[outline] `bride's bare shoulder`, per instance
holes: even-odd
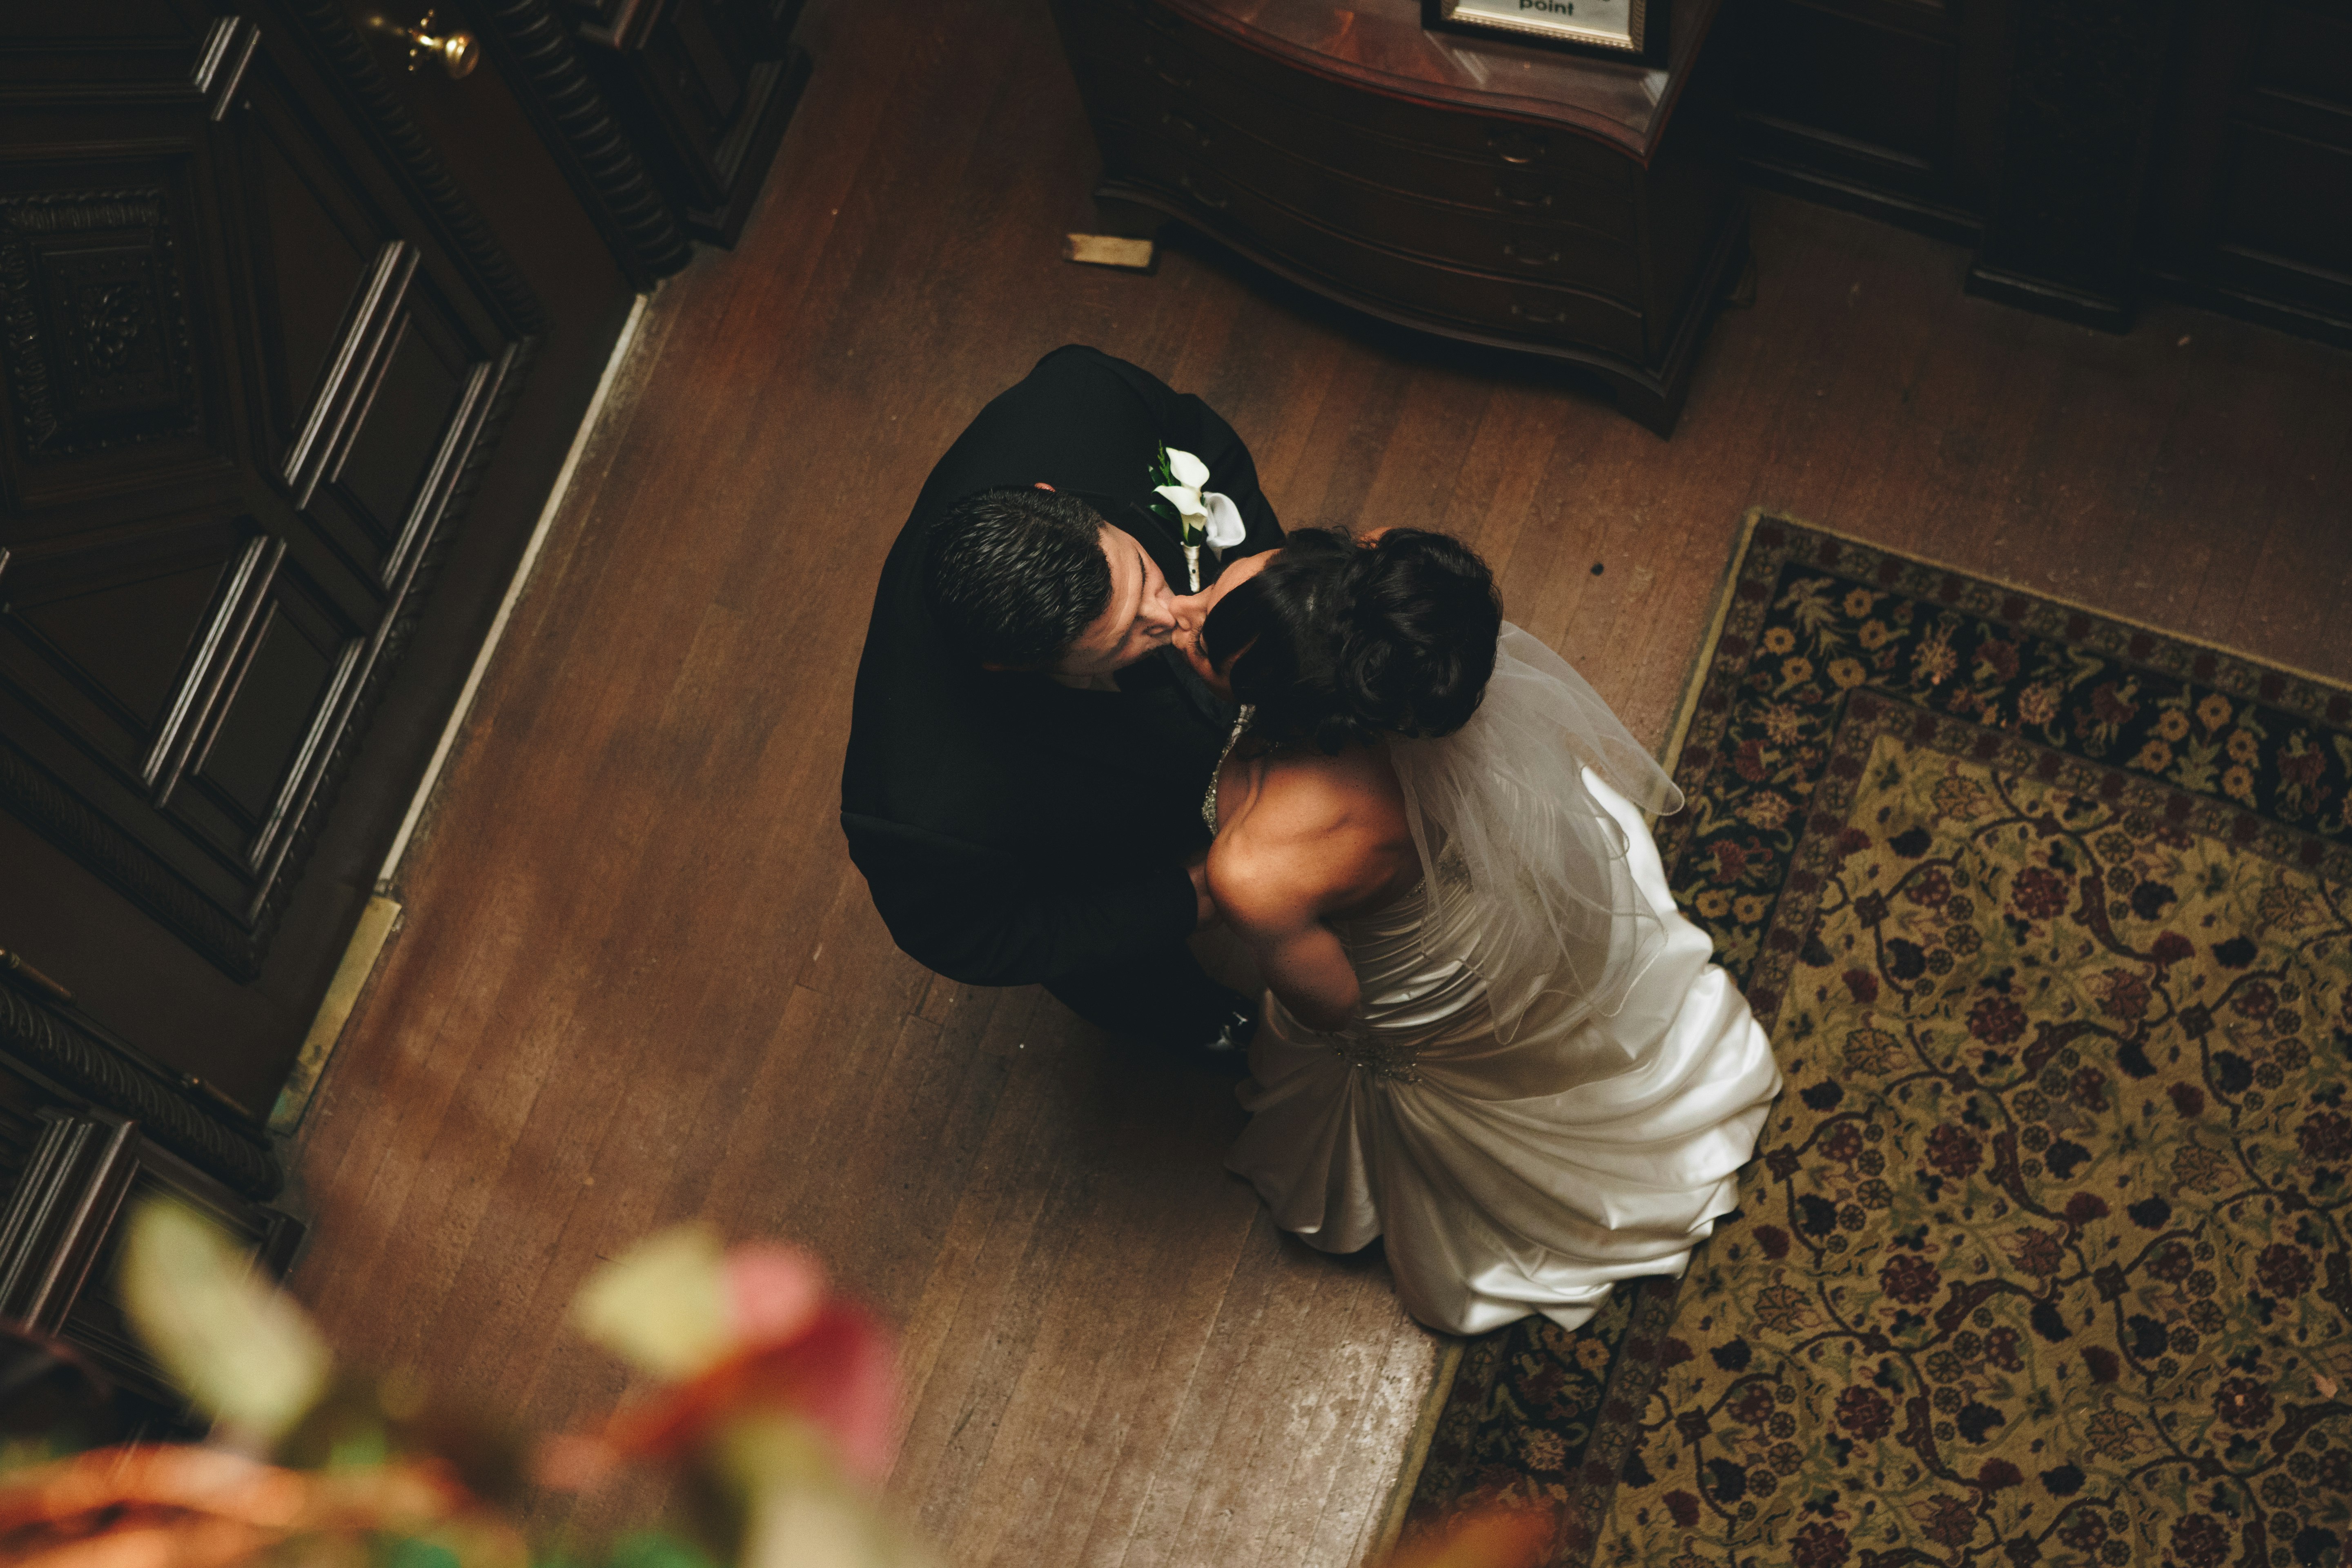
[[[1401,790],[1382,752],[1352,747],[1338,756],[1275,757],[1260,763],[1244,811],[1222,826],[1209,859],[1213,895],[1231,917],[1259,910],[1268,916],[1310,909],[1317,915],[1354,905],[1385,889],[1396,877],[1399,856],[1413,854]]]

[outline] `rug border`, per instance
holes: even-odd
[[[1743,556],[1756,524],[1767,518],[1923,566],[1975,580],[2158,637],[2273,670],[2344,693],[2352,694],[2352,679],[2331,677],[2270,656],[2255,654],[2234,645],[2171,629],[2134,616],[2097,607],[2080,599],[2021,584],[2010,578],[1892,546],[1769,507],[1758,506],[1745,513],[1739,554]],[[1675,742],[1678,752],[1681,736],[1678,731]]]
[[[1441,1348],[1394,1482],[1383,1505],[1371,1543],[1362,1560],[1363,1568],[1375,1568],[1394,1551],[1433,1442],[1434,1435],[1456,1379],[1469,1342],[1464,1336],[1441,1335]]]
[[[1659,761],[1671,781],[1677,767],[1686,737],[1696,715],[1706,679],[1733,603],[1738,583],[1759,523],[1768,516],[1794,524],[1798,521],[1755,506],[1743,514],[1733,548],[1720,575],[1707,622],[1700,642],[1686,668],[1685,681]],[[1649,813],[1648,817],[1653,832],[1663,813]]]

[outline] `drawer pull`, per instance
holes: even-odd
[[[1166,37],[1173,38],[1179,35],[1179,26],[1176,19],[1167,15],[1149,0],[1145,1],[1136,8],[1139,19],[1148,26]]]
[[[1542,146],[1534,137],[1525,132],[1512,130],[1489,132],[1488,141],[1490,147],[1504,163],[1517,165],[1532,164],[1542,156]]]
[[[1507,241],[1503,245],[1503,253],[1506,258],[1521,265],[1535,268],[1555,267],[1561,263],[1564,255],[1559,249],[1553,249],[1546,252],[1537,248],[1523,247],[1517,243]]]
[[[1229,205],[1230,196],[1214,194],[1202,188],[1189,173],[1178,174],[1178,184],[1195,200],[1213,210],[1223,211]]]
[[[1510,306],[1511,315],[1534,325],[1557,327],[1569,325],[1570,318],[1567,310],[1563,307],[1548,310],[1528,309],[1515,301]]]
[[[1193,79],[1172,64],[1166,62],[1157,53],[1145,53],[1144,62],[1163,82],[1180,90],[1190,90],[1193,85]]]
[[[1160,122],[1163,128],[1177,133],[1197,149],[1204,151],[1210,147],[1211,140],[1194,122],[1171,111],[1162,113]]]
[[[1509,206],[1532,210],[1548,210],[1553,205],[1554,194],[1548,190],[1527,192],[1515,190],[1506,183],[1498,182],[1496,187],[1496,194],[1498,200]]]

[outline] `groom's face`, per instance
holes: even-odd
[[[1081,634],[1054,668],[1055,674],[1080,677],[1107,674],[1127,667],[1171,640],[1184,626],[1181,603],[1141,544],[1121,529],[1106,524],[1099,534],[1110,572],[1112,590],[1106,608]]]

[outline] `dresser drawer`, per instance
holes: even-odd
[[[1189,114],[1166,110],[1150,122],[1107,117],[1099,122],[1104,135],[1155,139],[1185,155],[1202,173],[1240,184],[1341,235],[1440,261],[1508,277],[1564,284],[1607,295],[1638,309],[1643,285],[1640,253],[1633,246],[1580,226],[1519,221],[1499,215],[1440,205],[1370,184],[1306,160],[1195,110]]]
[[[1096,118],[1114,117],[1160,128],[1178,144],[1191,146],[1206,163],[1250,177],[1234,160],[1275,155],[1320,179],[1337,175],[1370,188],[1493,216],[1516,225],[1580,229],[1630,247],[1639,241],[1638,211],[1633,190],[1568,171],[1517,166],[1495,161],[1477,162],[1384,141],[1322,114],[1222,86],[1184,92],[1131,58],[1088,55],[1080,67],[1098,85]]]
[[[1099,128],[1108,179],[1150,187],[1164,195],[1211,235],[1225,236],[1319,277],[1345,294],[1509,338],[1591,347],[1637,363],[1647,358],[1643,316],[1626,304],[1589,290],[1508,277],[1405,255],[1331,229],[1238,179],[1209,168],[1166,141],[1127,125],[1106,121]]]
[[[1084,51],[1099,66],[1145,73],[1207,110],[1328,144],[1334,135],[1343,141],[1324,162],[1380,179],[1400,155],[1433,154],[1451,168],[1433,175],[1486,191],[1485,204],[1494,204],[1494,176],[1508,172],[1517,200],[1533,200],[1556,188],[1583,185],[1629,197],[1638,180],[1638,168],[1621,153],[1570,131],[1361,93],[1236,43],[1143,0],[1084,0],[1065,9],[1066,41],[1073,54]]]

